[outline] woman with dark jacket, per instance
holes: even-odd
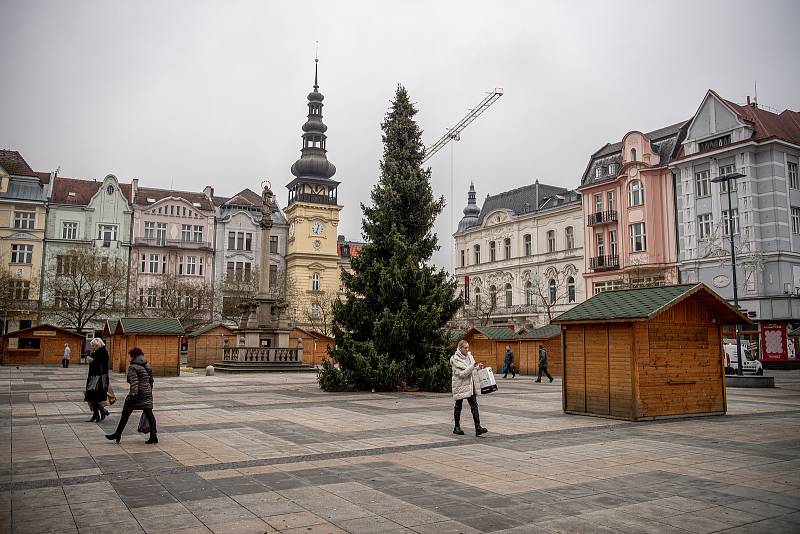
[[[109,413],[99,404],[107,400],[109,381],[108,368],[109,370],[109,354],[102,339],[98,338],[94,338],[90,343],[93,352],[87,359],[89,366],[84,399],[89,405],[92,410],[93,415],[89,422],[102,421]]]
[[[123,431],[133,410],[142,410],[150,425],[150,437],[146,444],[158,444],[156,421],[153,412],[153,398],[152,389],[154,381],[152,371],[140,348],[135,347],[129,352],[130,362],[127,373],[127,381],[130,385],[130,391],[125,400],[120,420],[114,434],[106,435],[107,439],[119,442]]]

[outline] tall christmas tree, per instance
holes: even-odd
[[[404,87],[399,86],[382,125],[384,147],[380,179],[371,192],[372,206],[364,206],[363,233],[368,243],[352,261],[352,273],[342,273],[345,299],[336,303],[333,309],[333,331],[337,344],[330,354],[339,367],[327,362],[320,373],[320,386],[330,391],[377,389],[386,391],[400,388],[445,391],[450,388],[449,343],[444,327],[460,306],[455,282],[450,275],[427,264],[438,247],[436,234],[432,232],[433,222],[444,206],[444,198],[435,199],[430,183],[430,170],[421,168],[425,150],[421,140],[421,131],[413,118],[417,112]]]

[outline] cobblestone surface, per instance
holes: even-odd
[[[155,399],[160,444],[151,447],[137,431],[138,413],[133,416],[119,446],[103,437],[117,425],[120,404],[102,424],[84,422],[91,416],[81,398],[86,368],[0,367],[0,532],[31,533],[46,532],[385,533],[564,532],[800,532],[800,372],[774,372],[778,388],[769,390],[728,389],[728,416],[635,423],[562,414],[560,382],[536,384],[528,377],[500,381],[500,391],[480,398],[482,422],[491,432],[482,437],[452,435],[452,404],[449,394],[326,394],[318,390],[313,374],[208,377],[194,374],[156,380]],[[123,375],[114,375],[113,384],[120,397],[126,390]]]

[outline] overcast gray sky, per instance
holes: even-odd
[[[541,2],[403,1],[324,2],[213,1],[57,1],[3,0],[0,6],[0,147],[19,150],[36,170],[61,169],[61,176],[99,179],[111,172],[125,182],[137,177],[146,186],[198,190],[210,183],[221,196],[249,187],[257,191],[262,178],[270,179],[284,207],[292,162],[299,156],[300,135],[313,78],[314,41],[320,41],[320,87],[325,96],[324,119],[328,126],[328,158],[337,166],[343,212],[340,233],[359,240],[362,203],[377,179],[381,145],[379,125],[398,81],[404,84],[417,104],[426,144],[434,142],[494,87],[504,87],[505,95],[465,131],[453,150],[456,225],[465,204],[469,180],[474,180],[480,198],[535,181],[575,188],[591,153],[608,141],[616,142],[629,130],[649,131],[691,117],[709,87],[735,102],[743,102],[757,79],[759,102],[777,108],[799,109],[800,1]],[[450,200],[450,148],[431,159],[433,189]],[[443,249],[434,258],[437,264],[450,268],[450,206],[436,222]]]

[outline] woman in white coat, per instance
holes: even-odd
[[[455,425],[453,433],[457,435],[465,435],[460,426],[460,419],[463,401],[466,398],[471,409],[477,437],[489,431],[480,425],[479,411],[476,397],[481,394],[478,375],[478,370],[484,366],[476,362],[469,351],[469,343],[462,338],[455,353],[450,359],[452,371],[452,391],[455,402],[454,411],[454,419]]]

